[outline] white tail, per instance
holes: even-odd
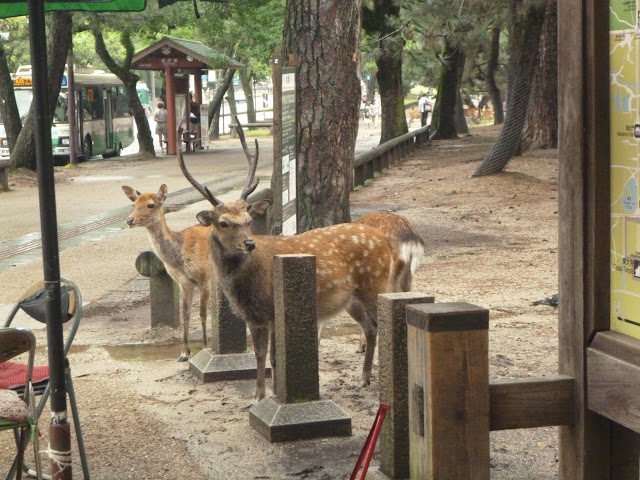
[[[189,323],[194,292],[196,287],[200,290],[199,311],[203,334],[203,344],[207,345],[206,325],[210,292],[211,271],[209,249],[210,228],[196,225],[177,232],[171,230],[166,223],[163,205],[167,195],[167,187],[163,183],[157,193],[141,193],[128,186],[121,187],[125,194],[134,204],[133,212],[127,219],[127,223],[130,227],[141,226],[146,227],[153,250],[163,263],[169,275],[179,284],[181,303],[180,313],[183,324],[183,348],[178,361],[187,361],[190,355],[189,340]]]
[[[252,335],[257,362],[256,400],[262,399],[265,394],[265,368],[268,345],[271,337],[270,355],[275,384],[274,302],[273,293],[273,256],[280,254],[310,254],[316,256],[317,311],[319,324],[345,309],[361,327],[366,339],[366,352],[360,385],[369,385],[377,334],[377,298],[380,293],[395,291],[399,283],[398,278],[404,264],[392,247],[392,243],[385,232],[362,223],[346,223],[313,230],[291,237],[252,235],[250,229],[253,218],[263,214],[271,202],[263,200],[248,204],[245,199],[257,184],[253,182],[259,151],[252,155],[248,151],[241,125],[237,130],[250,165],[250,171],[240,200],[224,204],[191,176],[184,164],[184,160],[179,148],[179,161],[185,176],[212,205],[213,209],[200,212],[197,217],[201,224],[211,227],[211,247],[212,265],[216,270],[220,284],[236,313],[245,320]]]

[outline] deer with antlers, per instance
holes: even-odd
[[[178,151],[179,163],[185,177],[211,204],[213,208],[198,213],[197,219],[203,226],[210,227],[211,265],[225,294],[236,313],[245,320],[252,336],[257,363],[256,402],[265,397],[265,368],[269,342],[274,386],[276,381],[275,370],[273,259],[277,254],[310,254],[316,257],[317,310],[320,332],[323,321],[345,309],[362,328],[366,342],[365,356],[360,385],[367,386],[370,380],[377,334],[377,298],[379,294],[399,290],[402,283],[400,279],[406,266],[388,233],[364,223],[346,223],[316,229],[294,236],[253,235],[250,230],[253,218],[263,215],[270,203],[267,199],[247,204],[247,197],[257,188],[258,181],[254,181],[259,152],[257,140],[255,154],[250,154],[244,136],[242,126],[238,124],[237,131],[249,164],[248,176],[239,200],[224,204],[188,173],[180,147]]]
[[[126,220],[130,228],[141,226],[146,228],[153,250],[163,263],[169,276],[179,285],[180,300],[180,314],[183,325],[183,347],[178,361],[187,361],[190,355],[189,340],[189,325],[193,298],[196,287],[200,291],[199,311],[203,335],[203,345],[207,346],[206,324],[211,287],[211,271],[209,249],[209,240],[211,228],[200,225],[195,225],[177,232],[170,229],[167,225],[163,206],[167,196],[167,186],[162,184],[157,193],[141,193],[128,186],[122,186],[124,193],[134,204],[132,213]]]

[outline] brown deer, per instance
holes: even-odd
[[[237,131],[249,164],[249,173],[239,200],[225,203],[215,197],[209,190],[194,179],[185,166],[182,151],[178,148],[179,163],[186,178],[212,205],[212,209],[200,212],[197,217],[202,225],[211,227],[210,238],[212,264],[221,286],[235,312],[245,320],[252,335],[257,363],[256,401],[265,397],[265,370],[268,345],[271,338],[270,356],[274,387],[276,382],[275,367],[273,269],[273,256],[280,254],[310,254],[316,256],[317,310],[320,331],[323,321],[345,309],[362,328],[366,341],[366,350],[360,386],[369,385],[377,334],[377,298],[379,294],[396,290],[404,264],[395,251],[386,233],[363,223],[345,223],[312,230],[299,235],[286,237],[251,235],[252,218],[263,214],[270,204],[269,199],[247,204],[247,197],[257,188],[257,181],[253,184],[259,153],[257,141],[255,154],[251,155],[247,147],[242,127],[238,124]]]
[[[167,225],[163,205],[167,196],[167,187],[163,183],[157,193],[141,193],[128,186],[122,186],[124,193],[134,204],[133,211],[126,221],[130,228],[141,226],[146,228],[153,250],[163,263],[167,272],[179,286],[181,303],[180,314],[183,325],[183,348],[178,361],[187,361],[190,355],[189,340],[189,325],[194,292],[197,287],[200,291],[199,310],[203,334],[203,344],[207,347],[206,325],[211,286],[211,271],[209,251],[209,240],[211,228],[200,225],[195,225],[177,232],[171,230]]]

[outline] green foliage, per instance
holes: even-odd
[[[10,71],[15,72],[18,66],[23,65],[31,64],[30,55],[30,50],[28,24],[27,17],[16,17],[16,18],[0,20],[0,32],[7,35],[5,41],[4,36],[0,36],[0,42],[3,42]]]
[[[507,23],[508,7],[506,0],[474,0],[440,1],[408,0],[402,3],[402,21],[409,21],[408,28],[405,34],[406,41],[403,68],[403,78],[406,84],[412,85],[418,83],[429,85],[437,85],[442,62],[448,61],[442,55],[446,41],[463,48],[466,60],[462,84],[463,93],[470,95],[482,95],[486,90],[484,82],[492,28],[497,27],[503,28],[503,38]],[[505,74],[497,77],[501,87],[506,85]],[[506,56],[506,51],[501,48],[501,57]],[[508,60],[501,60],[503,66]]]

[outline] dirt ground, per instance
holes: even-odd
[[[254,380],[203,384],[190,373],[186,364],[178,362],[180,330],[149,328],[148,280],[139,276],[122,289],[88,304],[70,357],[92,477],[97,480],[151,479],[216,480],[239,479],[304,479],[325,480],[349,478],[378,409],[378,372],[375,364],[371,386],[363,390],[356,387],[364,356],[357,354],[358,326],[344,313],[327,324],[320,346],[320,393],[352,417],[353,433],[351,437],[270,444],[249,426],[248,408],[254,394]],[[490,309],[490,374],[491,378],[546,376],[557,374],[557,311],[550,306],[532,306],[533,301],[557,292],[557,150],[533,151],[511,161],[505,173],[481,178],[469,177],[487,153],[499,130],[484,126],[455,141],[436,141],[418,150],[352,195],[353,216],[389,208],[412,219],[426,240],[426,253],[414,281],[414,290],[435,296],[437,302],[464,301]],[[557,432],[556,428],[494,432],[491,436],[491,480],[544,480],[557,478]],[[0,443],[0,466],[8,463],[11,450],[10,442]],[[200,332],[195,308],[190,330],[198,351]],[[74,478],[82,478],[78,455],[74,450]],[[376,455],[368,478],[378,478]],[[44,421],[43,445],[46,449],[47,425]]]

